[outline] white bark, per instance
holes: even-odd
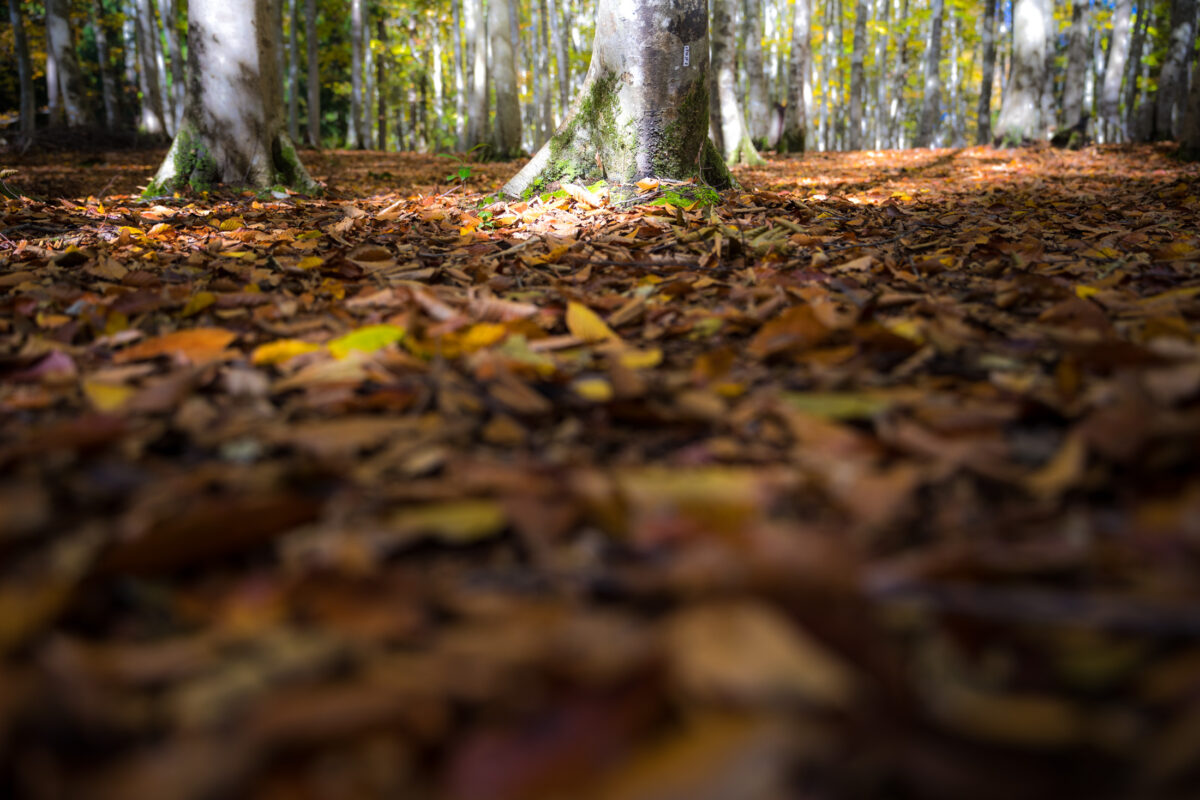
[[[1117,0],[1113,18],[1103,82],[1099,105],[1100,117],[1106,127],[1122,134],[1120,138],[1124,139],[1125,126],[1120,114],[1121,89],[1130,47],[1130,40],[1132,0]]]
[[[765,79],[762,45],[763,27],[763,0],[743,0],[742,6],[743,12],[744,65],[747,76],[747,85],[745,117],[749,134],[752,140],[760,143],[765,141],[767,135],[768,103]]]
[[[944,4],[943,0],[931,0],[931,18],[929,38],[927,42],[923,70],[923,94],[921,115],[915,143],[917,147],[929,147],[933,145],[940,126],[941,88],[940,70],[941,58],[941,45]]]
[[[74,127],[87,124],[90,120],[84,97],[82,74],[76,55],[69,15],[69,3],[65,0],[45,0],[48,56],[52,55],[57,93],[67,125]]]
[[[1009,77],[996,127],[996,136],[1002,141],[1013,144],[1040,137],[1040,100],[1045,78],[1046,23],[1039,0],[1016,0],[1014,11],[1013,54]]]
[[[603,178],[614,184],[625,184],[650,176],[665,179],[697,178],[723,188],[731,179],[711,146],[706,147],[708,120],[708,20],[706,0],[599,0],[591,66],[566,120],[555,135],[503,189],[512,197],[539,190],[554,181],[588,181]]]
[[[241,187],[289,186],[305,192],[315,188],[286,133],[277,52],[281,45],[276,0],[190,0],[188,11],[188,71],[184,121],[148,192],[170,191],[188,186],[202,190],[218,182]]]
[[[849,103],[849,130],[848,145],[850,150],[861,150],[863,145],[863,127],[865,92],[864,60],[867,46],[866,37],[867,7],[866,0],[855,0],[855,20],[853,38]]]
[[[1194,67],[1191,77],[1191,84],[1181,137],[1180,156],[1191,161],[1200,160],[1200,62]]]
[[[365,20],[364,0],[351,0],[351,108],[347,139],[347,148],[352,149],[360,149],[367,146],[367,141],[365,115],[364,82],[365,56],[364,52]]]
[[[178,15],[179,11],[178,0],[160,0],[160,15],[169,57],[172,83],[171,88],[171,106],[175,113],[173,129],[177,128],[182,119],[185,95],[184,60],[177,30]]]
[[[161,83],[162,79],[155,45],[157,34],[153,4],[151,0],[137,0],[136,36],[139,71],[139,87],[141,95],[141,107],[140,126],[142,130],[151,135],[165,135],[168,128],[162,100]]]
[[[320,121],[320,92],[317,20],[317,7],[316,0],[306,0],[306,12],[307,88],[308,143],[314,147],[319,147],[321,142]]]
[[[462,28],[460,8],[461,0],[452,0],[452,18],[453,22],[452,37],[454,64],[455,124],[455,150],[460,151],[467,149],[466,140],[467,91],[464,66],[464,56],[462,42]]]
[[[467,120],[467,149],[473,149],[487,140],[489,98],[488,87],[487,43],[485,38],[486,24],[483,14],[482,0],[463,0],[465,38],[474,52],[471,67],[471,82]]]
[[[1175,138],[1181,131],[1187,96],[1187,83],[1188,67],[1194,45],[1196,6],[1195,0],[1173,0],[1171,4],[1169,36],[1167,54],[1160,71],[1155,102],[1155,116],[1154,137],[1160,139]]]
[[[762,160],[752,142],[738,98],[733,45],[731,11],[729,0],[711,0],[712,29],[711,44],[711,72],[715,86],[710,96],[710,122],[714,143],[728,164],[760,164]]]
[[[811,19],[812,11],[811,0],[795,0],[793,12],[793,30],[789,63],[788,94],[783,132],[778,147],[780,152],[804,152],[808,122],[806,104],[806,87],[810,78],[812,56],[811,49]]]
[[[496,103],[496,121],[493,144],[494,150],[493,156],[502,160],[521,155],[522,121],[517,82],[517,74],[513,39],[511,31],[513,20],[510,0],[488,0],[487,25],[492,56],[492,80]]]
[[[1072,0],[1072,20],[1069,35],[1067,68],[1063,91],[1063,127],[1072,127],[1080,121],[1084,113],[1084,91],[1086,87],[1086,75],[1090,53],[1089,43],[1091,35],[1088,17],[1090,0]]]

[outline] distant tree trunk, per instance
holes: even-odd
[[[307,56],[307,96],[308,142],[312,147],[319,147],[321,143],[321,134],[320,125],[321,119],[319,65],[319,38],[317,28],[317,0],[306,0],[305,18],[306,24],[305,28]]]
[[[944,0],[931,0],[930,10],[931,20],[929,38],[926,49],[923,71],[923,94],[921,115],[915,145],[919,147],[928,147],[933,145],[939,126],[941,81],[940,77],[942,20],[944,9]]]
[[[1084,112],[1083,103],[1089,57],[1089,43],[1091,35],[1088,17],[1090,0],[1072,0],[1072,18],[1068,40],[1067,66],[1063,94],[1063,127],[1071,127],[1080,122]]]
[[[546,0],[539,0],[538,7],[541,28],[540,32],[541,38],[539,51],[538,69],[542,76],[541,109],[541,122],[542,128],[545,132],[545,139],[549,139],[554,133],[554,104],[552,99],[554,94],[553,85],[550,78],[551,45],[550,36],[550,28],[554,11],[553,4],[547,7]],[[538,143],[539,148],[546,140]]]
[[[278,19],[278,0],[188,0],[188,61],[185,118],[147,194],[167,193],[186,187],[205,189],[216,183],[258,188],[282,185],[309,192],[316,187],[298,158],[286,131],[277,52],[282,45]]]
[[[1127,139],[1126,126],[1120,114],[1120,105],[1121,91],[1130,45],[1130,39],[1132,0],[1117,0],[1114,12],[1099,106],[1100,117],[1109,135],[1119,135],[1121,139]]]
[[[72,30],[69,18],[70,5],[67,0],[45,0],[46,15],[47,51],[53,54],[57,83],[57,90],[67,125],[72,127],[84,125],[91,121],[85,102],[82,73],[76,56]]]
[[[909,68],[909,41],[907,23],[909,10],[909,0],[900,0],[900,11],[896,18],[901,30],[897,43],[897,66],[894,72],[895,87],[892,96],[892,106],[890,117],[891,146],[902,149],[905,145],[905,134],[904,121],[907,115],[906,85]]]
[[[35,132],[35,118],[36,108],[33,81],[33,71],[30,57],[25,24],[21,10],[21,0],[8,0],[9,16],[14,38],[14,52],[18,74],[19,92],[19,133],[23,146],[29,143]]]
[[[1142,115],[1146,92],[1144,79],[1148,73],[1148,66],[1142,58],[1149,26],[1154,17],[1153,6],[1139,3],[1137,13],[1137,20],[1131,44],[1131,49],[1125,85],[1125,124],[1128,137],[1133,140],[1143,141],[1148,135],[1149,125],[1141,126],[1138,121]]]
[[[711,0],[712,25],[711,40],[711,70],[716,86],[709,98],[710,118],[714,142],[728,164],[756,164],[763,163],[751,140],[737,96],[737,79],[735,71],[731,13],[728,0]]]
[[[997,125],[997,137],[1006,144],[1015,145],[1024,141],[1040,137],[1041,115],[1040,100],[1045,81],[1046,23],[1039,0],[1016,0],[1014,8],[1013,54],[1008,81]]]
[[[379,17],[376,21],[376,37],[381,44],[381,55],[375,61],[376,133],[375,142],[376,148],[380,150],[387,150],[388,130],[387,120],[388,116],[386,93],[386,69],[385,58],[382,54],[387,52],[387,31],[383,17]],[[421,75],[424,81],[424,71]]]
[[[767,133],[768,101],[762,45],[763,27],[763,0],[742,0],[743,17],[744,63],[747,76],[747,94],[746,119],[749,135],[756,145],[761,146],[765,143]]]
[[[501,159],[515,158],[521,154],[522,123],[511,24],[512,7],[509,0],[489,0],[487,14],[487,25],[492,56],[492,80],[496,101],[496,122],[494,134],[494,157]]]
[[[599,0],[591,66],[568,116],[555,135],[504,188],[504,192],[515,197],[538,191],[553,181],[586,181],[604,178],[615,184],[627,184],[646,177],[680,180],[696,178],[722,189],[730,185],[731,179],[715,150],[708,143],[708,17],[705,0]]]
[[[1191,83],[1181,137],[1180,157],[1193,161],[1200,160],[1200,61],[1192,70]]]
[[[367,145],[365,110],[365,86],[364,81],[365,59],[365,10],[364,5],[367,0],[351,0],[350,12],[351,44],[351,104],[349,124],[347,133],[346,146],[350,149],[364,149]]]
[[[888,24],[891,6],[890,0],[876,0],[875,18],[880,27],[877,34],[875,58],[877,75],[875,87],[876,95],[874,148],[879,149],[886,148],[888,95],[887,71],[888,35]]]
[[[464,0],[464,17],[466,41],[472,44],[474,53],[469,100],[467,135],[467,149],[472,149],[487,141],[489,99],[486,31],[482,0]]]
[[[1169,36],[1166,57],[1162,64],[1155,100],[1155,122],[1153,135],[1155,139],[1167,139],[1177,137],[1181,131],[1187,96],[1187,84],[1188,68],[1194,44],[1195,32],[1196,0],[1171,0]]]
[[[996,0],[986,0],[985,5],[982,32],[982,47],[983,51],[982,70],[982,79],[977,111],[977,129],[976,144],[988,144],[992,140],[991,125],[991,100],[995,76],[996,54],[996,18],[997,4]]]
[[[165,135],[168,129],[162,98],[161,83],[161,75],[158,66],[156,42],[157,28],[152,0],[137,0],[136,32],[139,69],[139,86],[141,94],[141,112],[140,125],[143,131],[152,135]]]
[[[795,0],[793,11],[793,24],[791,48],[789,61],[788,94],[783,131],[778,146],[780,153],[804,153],[806,145],[807,114],[806,103],[806,90],[811,70],[811,19],[812,11],[811,0]]]
[[[566,39],[562,32],[562,26],[560,22],[557,0],[547,0],[547,13],[553,50],[556,55],[559,99],[562,115],[565,116],[570,102],[570,62]]]
[[[851,63],[849,102],[849,129],[848,146],[850,150],[861,150],[863,145],[863,127],[865,84],[864,62],[867,45],[866,38],[867,7],[866,0],[855,0],[855,19]]]
[[[289,27],[287,54],[288,89],[287,98],[287,122],[289,135],[293,141],[299,141],[299,39],[298,34],[299,22],[298,5],[297,0],[287,0],[287,16]]]
[[[101,80],[101,93],[105,117],[105,124],[111,131],[121,127],[120,114],[120,94],[110,55],[108,34],[103,24],[104,16],[99,0],[90,0],[88,7],[89,21],[94,33],[97,51],[97,62]],[[24,33],[23,29],[19,34],[23,40]]]
[[[171,107],[174,112],[172,130],[177,128],[182,119],[185,97],[184,59],[177,26],[179,10],[177,0],[160,0],[160,15],[169,58],[172,84],[171,89]]]
[[[462,39],[461,0],[452,0],[452,17],[453,21],[452,40],[454,63],[455,125],[455,150],[460,152],[466,150],[467,85],[466,85]]]
[[[363,53],[363,91],[362,114],[363,126],[361,131],[362,145],[363,149],[380,149],[375,136],[376,125],[373,111],[376,100],[376,82],[375,57],[374,50],[371,45],[370,12],[364,5],[363,37],[362,41]]]
[[[1038,137],[1045,138],[1048,131],[1054,127],[1059,109],[1055,84],[1056,72],[1057,38],[1057,26],[1054,16],[1054,7],[1056,0],[1041,0],[1040,4],[1046,40],[1045,45],[1043,80],[1040,97],[1040,115]]]
[[[443,105],[444,99],[443,52],[444,45],[442,41],[439,20],[433,19],[430,25],[430,31],[432,42],[431,62],[429,69],[433,87],[433,101],[437,120],[432,141],[435,151],[443,150],[442,121],[444,117]]]
[[[949,135],[943,141],[954,147],[961,147],[965,142],[965,114],[962,101],[963,82],[961,78],[960,67],[962,40],[960,18],[957,14],[951,13],[950,20],[950,33],[951,49],[949,83]]]

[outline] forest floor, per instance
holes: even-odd
[[[302,153],[329,193],[318,200],[280,194],[137,199],[162,151],[47,154],[14,163],[7,198],[0,233],[0,796],[27,798],[445,798],[449,800],[1195,797],[1200,762],[1200,171],[1146,147],[813,154],[738,173],[745,186],[708,207],[661,185],[618,207],[586,189],[516,204],[489,199],[517,164],[473,165],[462,186],[448,158],[370,153]]]

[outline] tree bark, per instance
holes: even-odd
[[[1040,97],[1040,113],[1038,138],[1046,138],[1046,134],[1054,127],[1058,111],[1055,81],[1055,73],[1057,38],[1057,25],[1054,18],[1054,7],[1056,0],[1041,0],[1040,5],[1044,26],[1046,40],[1045,45],[1043,80]]]
[[[121,128],[120,111],[120,93],[112,63],[109,47],[108,34],[104,26],[104,15],[99,0],[90,0],[88,7],[90,24],[93,30],[97,49],[97,63],[101,81],[101,93],[104,111],[105,124],[111,131]],[[22,30],[20,36],[25,35]]]
[[[732,25],[729,0],[711,0],[712,31],[711,36],[711,72],[716,85],[709,97],[710,119],[714,143],[726,162],[730,164],[759,164],[763,163],[752,141],[737,95],[737,79],[735,70]]]
[[[25,24],[21,10],[21,0],[8,0],[9,16],[14,38],[14,52],[18,74],[19,92],[19,133],[23,146],[28,144],[35,132],[36,122],[35,116],[36,110],[32,63],[30,57]]]
[[[1114,12],[1099,106],[1100,117],[1106,128],[1119,133],[1121,139],[1127,139],[1126,127],[1120,113],[1121,90],[1130,46],[1132,0],[1117,0]]]
[[[1200,160],[1200,61],[1193,69],[1191,77],[1191,84],[1181,137],[1180,157],[1192,161]]]
[[[1130,139],[1141,140],[1148,135],[1148,130],[1143,130],[1139,123],[1146,92],[1144,82],[1138,80],[1148,74],[1148,66],[1142,59],[1146,37],[1150,22],[1155,17],[1152,5],[1138,4],[1137,20],[1131,43],[1131,50],[1125,84],[1125,125],[1127,134]]]
[[[811,21],[812,11],[811,0],[795,0],[793,12],[793,27],[789,64],[788,93],[783,131],[778,147],[780,153],[801,153],[805,152],[807,124],[806,91],[811,70],[812,53],[811,48]]]
[[[467,149],[471,150],[487,141],[489,99],[488,84],[487,43],[484,35],[486,22],[483,16],[482,0],[464,0],[464,24],[466,41],[473,47],[473,59],[467,121]]]
[[[983,53],[981,86],[977,109],[977,129],[976,144],[988,144],[992,140],[991,125],[991,100],[995,76],[996,56],[996,18],[997,4],[996,0],[986,0],[982,29],[982,45]]]
[[[563,34],[560,22],[557,0],[547,0],[548,19],[553,49],[556,55],[558,84],[560,107],[564,116],[570,102],[570,61],[566,38]]]
[[[321,143],[321,131],[320,126],[321,118],[318,35],[317,26],[317,0],[306,0],[305,15],[306,26],[305,30],[307,55],[307,106],[308,128],[307,136],[309,145],[319,147]]]
[[[299,44],[298,39],[299,17],[297,0],[287,0],[287,17],[289,25],[289,31],[287,52],[288,80],[287,107],[287,122],[289,135],[293,141],[299,141]]]
[[[1009,145],[1015,145],[1040,137],[1041,95],[1045,80],[1046,23],[1039,0],[1016,0],[1014,8],[1013,54],[1008,82],[996,128],[997,139]]]
[[[143,131],[154,136],[161,136],[166,134],[168,128],[162,100],[161,83],[162,77],[159,71],[155,45],[157,26],[155,22],[154,6],[151,0],[136,0],[136,38],[139,72],[139,88],[141,95],[141,105],[140,126]]]
[[[170,62],[171,80],[171,106],[174,111],[174,128],[181,122],[185,98],[184,60],[177,27],[178,15],[178,0],[160,0],[160,16]]]
[[[763,146],[767,137],[768,101],[762,45],[763,29],[763,0],[742,0],[744,52],[744,65],[747,77],[747,102],[745,112],[746,121],[749,134],[756,146]]]
[[[184,121],[146,194],[172,192],[187,187],[204,191],[219,182],[238,187],[260,188],[281,185],[308,193],[317,188],[300,161],[286,130],[277,53],[281,45],[276,0],[190,0],[188,11],[188,69]]]
[[[865,74],[864,65],[867,46],[866,35],[866,25],[868,12],[866,0],[856,0],[850,78],[849,105],[849,125],[848,146],[849,150],[862,150],[864,137],[863,125],[865,94]],[[943,0],[934,0],[937,4]]]
[[[548,7],[547,0],[538,0],[539,20],[538,70],[541,77],[542,93],[541,120],[543,133],[541,139],[537,144],[539,148],[553,133],[555,129],[552,96],[554,94],[550,71],[551,53],[551,44],[549,32],[550,20],[550,15],[554,10],[552,5]]]
[[[1090,0],[1072,0],[1072,19],[1068,39],[1067,67],[1063,92],[1063,127],[1073,127],[1081,121],[1084,113],[1083,102],[1090,51],[1089,45],[1091,34],[1088,16]]]
[[[496,103],[496,114],[492,156],[501,160],[518,157],[521,153],[522,123],[513,40],[511,31],[512,17],[512,8],[509,0],[489,0],[487,12],[487,25],[492,56],[492,82]]]
[[[915,145],[919,147],[929,147],[933,145],[940,126],[940,105],[941,81],[940,76],[942,27],[944,12],[944,0],[931,0],[931,21],[929,39],[927,44],[923,68],[923,91],[922,108]]]
[[[350,149],[363,149],[367,143],[365,117],[365,87],[364,83],[365,53],[364,41],[365,33],[365,12],[364,5],[367,0],[351,0],[350,16],[351,38],[351,106],[346,145]]]
[[[1166,57],[1162,64],[1155,100],[1155,112],[1154,139],[1174,139],[1181,131],[1187,96],[1187,83],[1188,67],[1194,45],[1196,6],[1195,0],[1173,0],[1171,4],[1169,36]]]
[[[381,44],[381,55],[375,61],[374,67],[375,71],[375,145],[378,150],[387,150],[388,130],[387,120],[388,114],[386,91],[386,66],[383,54],[387,53],[387,31],[384,19],[380,16],[376,21],[376,38]],[[422,70],[422,79],[424,74]]]
[[[888,25],[891,4],[889,0],[875,0],[876,4],[875,17],[880,26],[877,36],[875,57],[877,74],[875,88],[876,95],[874,147],[881,150],[886,147],[888,97],[887,70],[888,36]]]
[[[70,4],[65,0],[46,0],[45,7],[46,12],[47,52],[53,54],[58,94],[67,125],[73,127],[85,125],[91,121],[85,101],[82,73],[76,56],[72,30],[69,18]]]
[[[464,64],[465,59],[463,51],[462,40],[461,0],[452,0],[452,18],[453,22],[452,37],[454,64],[455,118],[455,150],[460,152],[466,150],[467,89]]]
[[[591,66],[567,117],[555,135],[504,188],[505,193],[516,197],[540,191],[554,181],[588,181],[603,178],[614,184],[626,184],[648,177],[672,180],[699,179],[721,189],[730,185],[732,180],[715,150],[708,143],[708,17],[706,0],[599,0]]]

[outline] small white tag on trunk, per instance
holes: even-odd
[[[690,46],[685,44],[683,51],[683,66],[686,67],[690,66]]]

